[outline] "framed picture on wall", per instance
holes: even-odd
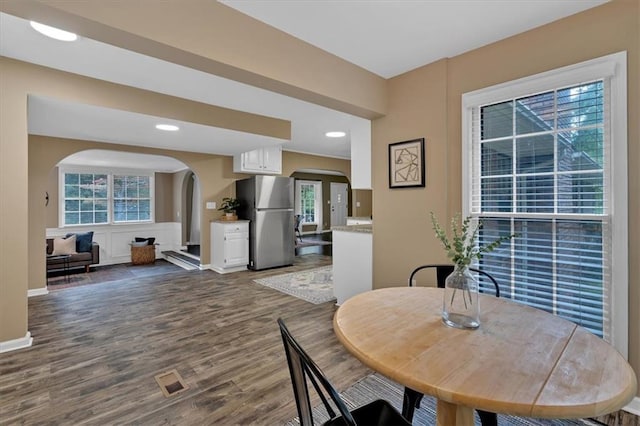
[[[425,187],[425,167],[424,150],[425,138],[420,138],[413,140],[389,144],[389,188]]]

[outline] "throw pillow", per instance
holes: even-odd
[[[73,235],[67,238],[55,238],[53,241],[53,250],[52,255],[70,255],[77,254],[76,249],[76,237],[77,236]]]
[[[66,235],[67,238],[73,235],[77,236],[76,237],[76,252],[90,252],[92,248],[93,231],[83,233],[70,233]]]
[[[145,238],[139,237],[135,237],[135,242],[145,242],[149,245],[153,245],[155,241],[155,237],[149,237]]]
[[[131,243],[131,246],[134,247],[144,247],[148,246],[146,239],[145,241],[135,241]]]

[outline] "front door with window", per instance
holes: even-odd
[[[345,183],[340,183],[332,182],[330,187],[331,217],[331,226],[342,226],[346,225],[346,219],[348,215],[348,185]]]
[[[318,232],[322,231],[322,182],[318,181],[296,180],[295,189],[296,187],[295,198],[295,214],[301,216],[301,223],[299,228],[302,233],[304,224],[311,225],[315,225],[315,231]]]

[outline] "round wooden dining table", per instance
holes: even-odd
[[[441,321],[443,289],[422,287],[394,287],[365,292],[349,299],[340,306],[334,315],[334,330],[340,342],[365,365],[400,384],[437,399],[437,424],[443,426],[473,424],[473,409],[536,418],[578,418],[593,417],[615,411],[627,404],[636,395],[637,381],[635,373],[623,357],[608,343],[576,324],[540,310],[507,300],[485,295],[480,295],[481,325],[477,330],[451,328]]]

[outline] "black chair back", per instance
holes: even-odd
[[[302,242],[300,227],[300,225],[302,221],[302,215],[298,214],[299,215],[295,215],[295,220],[294,229],[296,236],[296,238],[300,240]]]
[[[408,286],[413,286],[413,279],[418,272],[424,269],[435,268],[437,277],[437,287],[444,288],[446,279],[454,270],[454,265],[446,264],[431,264],[420,266],[414,269],[410,275],[408,282]],[[406,387],[405,388],[404,396],[407,408],[403,414],[410,421],[413,417],[414,407],[419,408],[423,394]],[[483,291],[483,288],[489,286],[484,282],[483,278],[487,279],[492,283],[495,290],[495,296],[500,298],[500,288],[495,278],[486,272],[475,268],[469,268],[469,270],[480,275],[480,290]],[[476,410],[480,417],[482,426],[497,426],[497,414],[480,410]]]
[[[424,269],[435,268],[437,277],[437,288],[444,288],[446,277],[454,271],[454,265],[446,264],[430,264],[420,266],[414,269],[410,275],[408,282],[408,286],[413,286],[413,279],[418,272]],[[480,275],[481,280],[480,283],[482,288],[482,284],[485,284],[486,278],[490,281],[495,290],[496,297],[500,297],[500,288],[495,278],[486,272],[475,268],[469,268],[469,270]]]
[[[309,390],[307,383],[308,378],[320,397],[330,417],[335,418],[336,414],[328,400],[331,399],[339,411],[346,425],[356,425],[354,418],[338,393],[315,363],[295,340],[285,325],[282,319],[277,320],[280,329],[286,354],[294,392],[297,407],[301,426],[313,426],[313,421]]]

